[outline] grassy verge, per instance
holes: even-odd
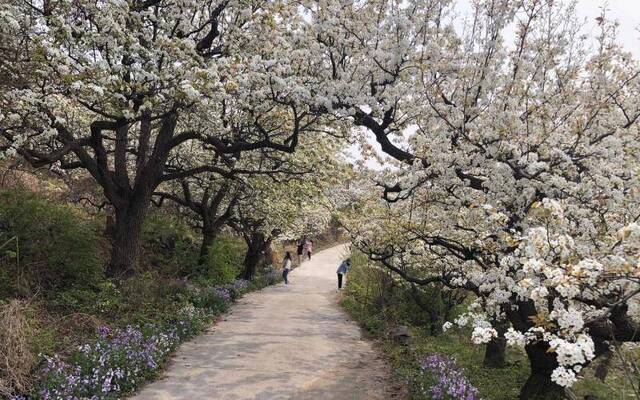
[[[138,309],[109,324],[99,324],[92,333],[87,332],[80,340],[77,336],[73,342],[55,343],[54,328],[44,329],[35,332],[31,346],[49,351],[39,354],[37,366],[33,368],[33,385],[26,393],[11,395],[11,399],[58,399],[83,398],[118,399],[134,391],[141,385],[155,378],[175,349],[183,342],[199,334],[216,319],[225,313],[231,304],[244,294],[281,281],[278,273],[262,273],[252,281],[234,281],[228,284],[215,286],[186,285],[178,290],[170,301],[172,310],[167,307],[161,316]],[[146,297],[151,303],[154,299]]]
[[[229,235],[220,235],[204,263],[199,260],[199,236],[175,215],[159,210],[152,212],[144,224],[141,261],[130,278],[116,280],[108,278],[103,273],[110,246],[104,238],[105,215],[91,215],[79,207],[25,191],[0,190],[0,244],[5,244],[0,249],[0,398],[67,399],[77,398],[106,399],[121,398],[156,376],[167,358],[180,343],[198,334],[227,310],[230,304],[246,292],[256,290],[279,281],[281,275],[265,266],[251,282],[234,280],[240,271],[246,247],[243,240]]]
[[[341,297],[341,304],[354,319],[375,339],[383,353],[389,358],[397,378],[407,383],[411,399],[456,399],[460,397],[435,397],[430,394],[430,389],[434,384],[434,377],[421,368],[420,361],[429,355],[442,354],[454,359],[461,372],[479,392],[479,398],[487,400],[512,400],[517,398],[520,390],[529,375],[529,367],[526,355],[522,349],[508,347],[507,352],[507,365],[503,368],[484,368],[483,363],[485,347],[471,343],[469,332],[449,331],[445,334],[433,335],[427,327],[419,323],[420,318],[416,318],[415,310],[399,304],[397,292],[403,287],[384,285],[367,265],[367,261],[360,255],[356,254],[351,257],[355,265],[350,273],[347,286]],[[587,396],[591,399],[635,399],[633,392],[623,370],[619,366],[619,361],[615,360],[604,383],[593,377],[594,366],[585,369],[583,378],[572,389],[579,400]],[[387,333],[398,325],[408,326],[411,334],[408,346],[400,343]],[[627,357],[639,357],[635,350],[627,349]]]

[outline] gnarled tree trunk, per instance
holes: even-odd
[[[247,250],[243,264],[243,271],[240,277],[243,279],[250,280],[255,274],[258,266],[265,254],[266,249],[271,245],[271,238],[266,238],[264,234],[258,232],[246,237],[245,237],[247,244]]]
[[[249,246],[245,255],[243,263],[243,270],[241,276],[242,279],[249,280],[254,276],[258,265],[262,257],[262,255],[259,247]]]
[[[207,262],[208,257],[210,248],[213,244],[216,238],[218,233],[208,221],[207,221],[206,216],[203,220],[202,235],[202,240],[200,248],[199,259],[199,263],[203,265]]]
[[[505,366],[506,362],[506,339],[503,337],[508,328],[508,322],[504,321],[493,321],[492,324],[493,328],[497,330],[498,336],[492,339],[486,346],[485,355],[483,362],[483,366],[490,368],[501,368]]]
[[[549,345],[545,342],[537,342],[537,343],[526,345],[525,349],[529,359],[531,368],[531,373],[525,384],[521,390],[519,400],[563,400],[567,398],[564,388],[558,385],[551,380],[551,375],[553,371],[558,365],[555,353],[549,351]]]
[[[140,242],[143,222],[148,208],[149,199],[141,195],[140,198],[132,198],[125,207],[115,208],[115,223],[111,230],[112,234],[111,241],[112,245],[111,258],[107,271],[108,275],[114,277],[127,277],[132,275],[139,257],[140,249]]]
[[[230,213],[230,208],[228,212],[221,216],[217,217],[209,215],[203,216],[202,238],[201,247],[200,245],[199,263],[202,265],[206,264],[211,247],[214,243],[229,217]]]

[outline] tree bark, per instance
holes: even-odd
[[[206,231],[204,228],[202,232],[203,236],[200,248],[199,261],[200,264],[206,264],[209,254],[210,247],[213,245],[217,236],[217,231],[207,229]]]
[[[596,357],[600,359],[596,366],[594,373],[594,376],[598,379],[603,382],[605,381],[608,374],[610,365],[613,358],[613,352],[608,343],[602,340],[594,340],[595,350]]]
[[[248,280],[252,279],[255,274],[256,270],[261,258],[261,252],[259,246],[249,246],[246,253],[243,264],[243,271],[241,275],[242,279]]]
[[[519,400],[563,400],[567,398],[564,388],[554,383],[551,379],[551,375],[553,371],[558,365],[555,353],[548,351],[550,346],[545,342],[539,342],[524,346],[529,359],[531,368],[531,373],[525,384],[521,390]]]
[[[256,272],[258,266],[264,255],[265,250],[271,245],[271,238],[267,239],[263,233],[254,233],[247,241],[247,250],[243,265],[244,266],[243,271],[240,277],[243,279],[248,280],[252,279]]]
[[[140,242],[142,227],[148,206],[148,201],[143,198],[137,198],[129,201],[126,207],[118,208],[115,209],[115,225],[113,229],[111,259],[107,271],[107,275],[113,277],[127,277],[132,275],[135,269],[138,259],[140,251]]]
[[[494,338],[487,344],[483,364],[486,368],[503,368],[506,364],[506,339],[503,337],[508,328],[508,323],[505,321],[494,321],[492,324],[493,328],[497,330],[498,336]]]
[[[505,353],[506,349],[506,339],[503,337],[495,337],[489,342],[486,347],[483,365],[488,368],[501,368],[505,366],[506,362],[506,357]]]
[[[203,239],[201,244],[199,262],[202,265],[206,264],[210,248],[215,241],[218,235],[231,216],[238,198],[232,198],[223,213],[219,215],[218,212],[222,202],[229,191],[230,185],[227,181],[219,187],[214,196],[210,198],[208,189],[206,189],[201,203],[194,203],[191,199],[191,195],[187,183],[183,181],[183,191],[187,204],[202,217],[202,229]]]

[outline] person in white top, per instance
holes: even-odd
[[[287,251],[283,260],[283,265],[282,263],[283,271],[283,275],[282,275],[286,285],[287,283],[288,285],[288,273],[289,273],[291,269],[292,263],[291,255],[289,251]]]
[[[304,248],[304,252],[310,261],[311,257],[313,249],[313,241],[309,239],[305,239]]]

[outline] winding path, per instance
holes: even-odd
[[[237,302],[223,320],[213,326],[204,334],[180,347],[161,379],[145,387],[133,398],[138,400],[197,399],[234,400],[242,399],[357,400],[393,399],[397,397],[388,380],[388,368],[369,343],[363,339],[359,328],[339,307],[337,302],[335,270],[346,249],[341,245],[320,252],[291,272],[289,285],[279,284],[247,295]]]

